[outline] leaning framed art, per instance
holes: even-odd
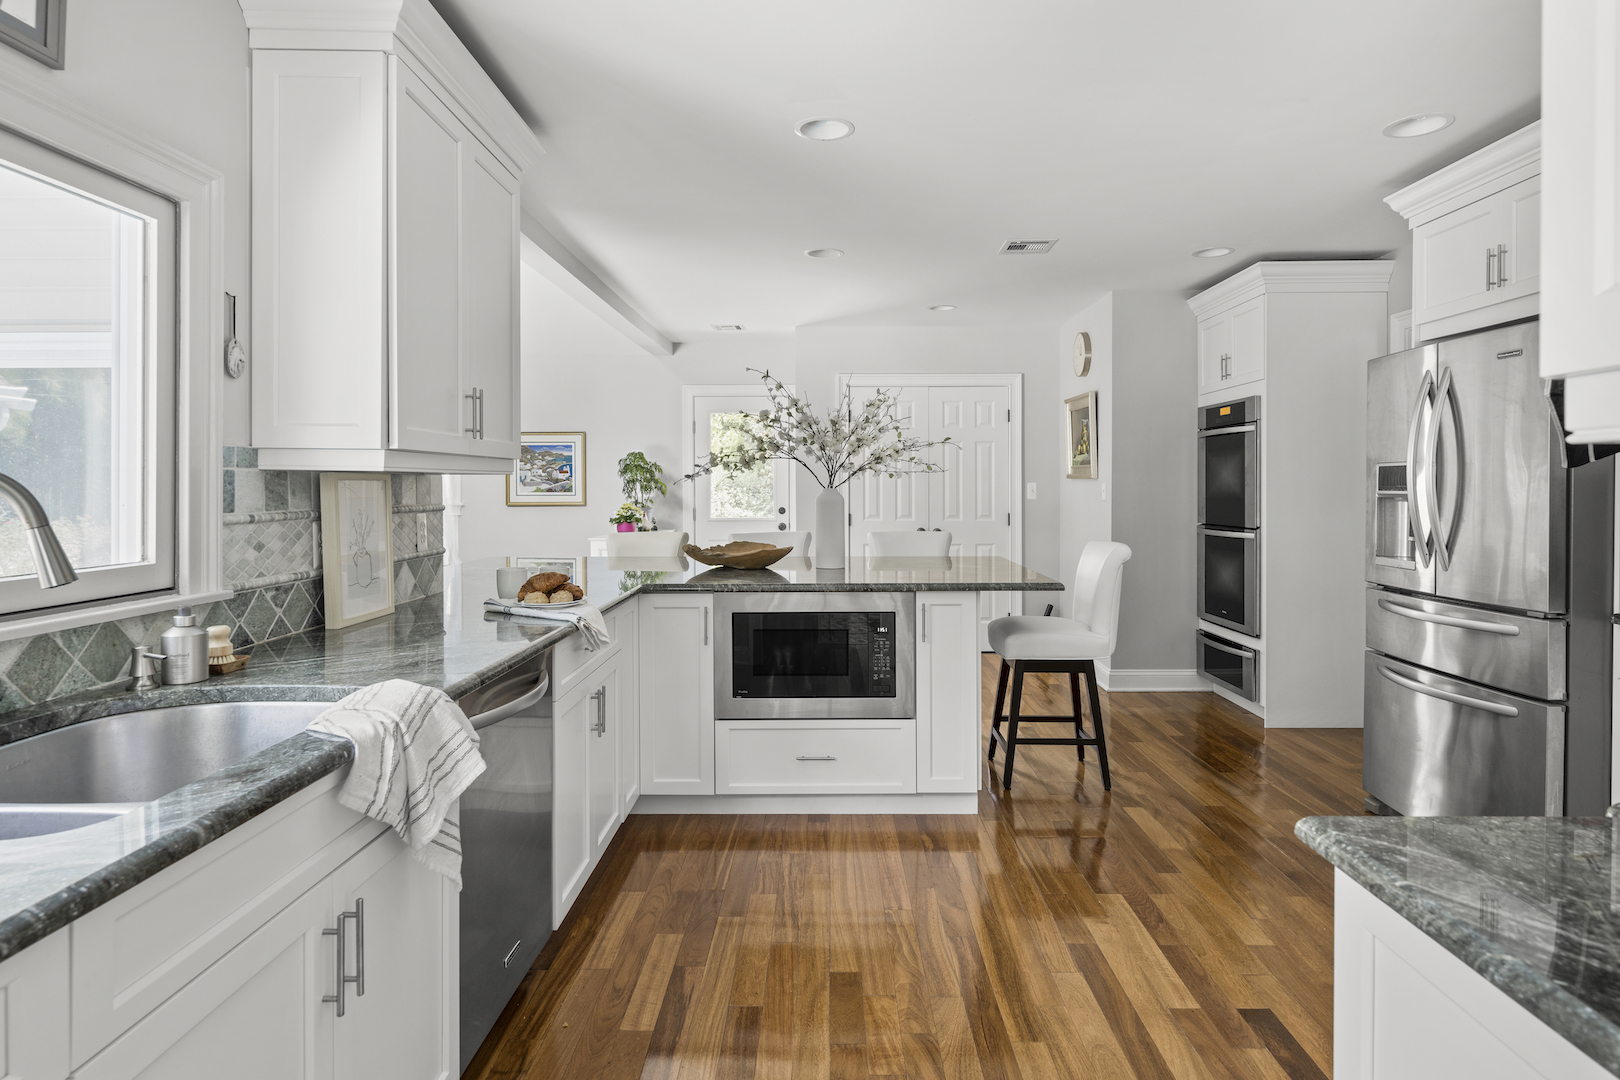
[[[322,553],[326,627],[335,629],[387,615],[395,610],[392,546],[392,504],[389,475],[384,473],[322,473],[320,483]]]
[[[582,506],[586,504],[585,437],[584,432],[563,432],[557,433],[525,432],[521,434],[516,470],[507,477],[507,506]]]
[[[1066,477],[1074,479],[1097,479],[1098,475],[1096,433],[1097,391],[1091,391],[1067,399],[1068,419],[1068,456]]]

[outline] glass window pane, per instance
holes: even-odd
[[[73,564],[79,569],[138,563],[147,559],[143,456],[146,219],[96,198],[0,163],[0,470],[22,482],[39,498]],[[0,500],[0,577],[34,575],[22,521],[8,501]]]
[[[770,462],[762,462],[747,470],[714,469],[710,478],[710,518],[716,520],[760,519],[773,517],[774,483],[774,465]],[[756,419],[741,413],[712,413],[710,417],[710,454],[732,451],[740,447]]]

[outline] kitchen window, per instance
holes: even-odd
[[[9,133],[0,132],[0,470],[26,485],[39,499],[80,578],[72,585],[45,591],[37,585],[21,519],[9,502],[0,499],[0,613],[18,613],[168,590],[175,588],[176,218],[176,204],[135,184]]]

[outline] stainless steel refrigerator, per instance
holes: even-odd
[[[1418,815],[1600,814],[1609,802],[1609,601],[1612,594],[1613,457],[1587,463],[1564,444],[1553,387],[1540,379],[1537,358],[1538,322],[1531,321],[1445,340],[1369,362],[1368,389],[1364,787],[1375,800],[1400,813]]]

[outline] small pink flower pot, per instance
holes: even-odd
[[[626,532],[632,532],[636,531],[636,525],[632,522],[625,522],[616,524],[616,530],[621,533]]]

